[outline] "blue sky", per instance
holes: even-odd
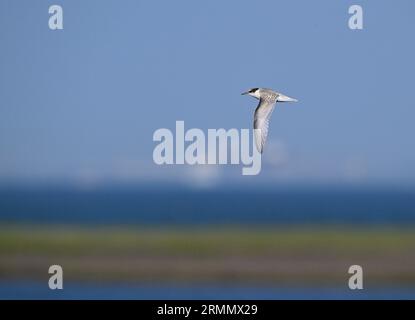
[[[52,181],[90,183],[113,181],[141,183],[171,181],[209,185],[227,181],[243,184],[255,182],[265,185],[283,183],[361,183],[415,185],[415,166],[414,129],[415,109],[413,94],[415,67],[414,19],[415,1],[405,1],[212,1],[207,2],[185,1],[40,1],[2,0],[0,6],[0,178],[4,183],[15,182],[32,183]],[[239,94],[246,89],[259,86],[272,88],[299,99],[301,103],[279,106],[273,115],[262,172],[259,176],[242,178],[240,167],[221,166],[206,168],[160,167],[153,164],[152,153],[156,143],[152,141],[153,132],[159,128],[174,128],[175,120],[184,120],[187,128],[250,128],[257,101]],[[364,31],[351,31],[348,27],[348,7],[358,3],[364,8]],[[62,5],[64,12],[64,31],[51,31],[48,27],[48,7],[53,4]]]

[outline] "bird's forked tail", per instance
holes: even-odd
[[[284,95],[283,94],[279,94],[277,100],[279,102],[298,102],[298,100]]]

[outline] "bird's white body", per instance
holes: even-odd
[[[254,126],[255,138],[257,149],[261,154],[264,148],[268,133],[269,123],[272,113],[274,110],[277,102],[297,102],[297,100],[284,95],[280,93],[274,91],[270,89],[260,88],[255,88],[243,93],[253,97],[259,100],[259,103],[255,111],[254,118]]]

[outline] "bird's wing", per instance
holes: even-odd
[[[271,102],[261,99],[258,106],[255,111],[254,118],[254,131],[256,146],[258,151],[262,154],[268,133],[269,122],[273,111],[276,105],[276,102]]]

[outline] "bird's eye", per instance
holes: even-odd
[[[257,91],[258,89],[259,88],[254,88],[250,90],[250,93],[253,93]]]

